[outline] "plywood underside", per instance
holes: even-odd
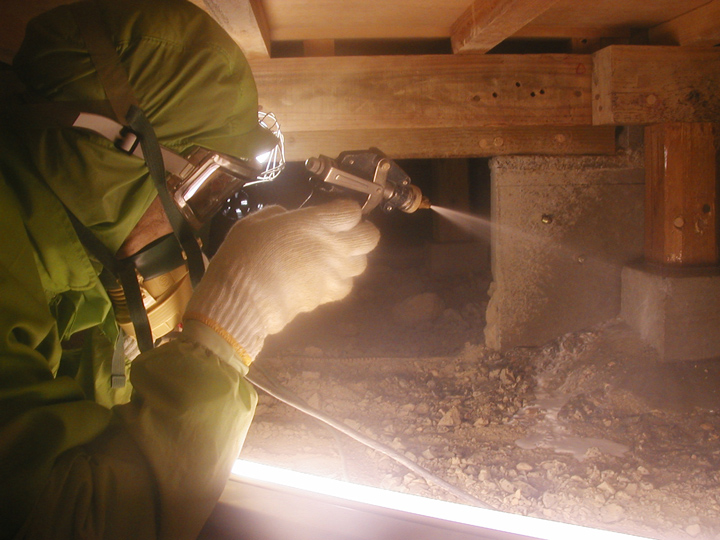
[[[351,38],[410,38],[449,37],[452,26],[470,4],[471,0],[340,0],[326,0],[310,2],[306,0],[262,0],[270,27],[272,40],[300,40],[326,38],[336,39]],[[608,33],[615,33],[620,29],[651,28],[708,3],[708,0],[660,0],[649,2],[642,0],[599,0],[591,2],[578,2],[574,0],[561,0],[531,22],[523,34],[548,33],[547,28],[554,28],[559,36],[567,32],[563,28],[607,29]]]

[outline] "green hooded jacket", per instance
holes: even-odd
[[[195,538],[219,496],[248,429],[256,401],[255,391],[222,356],[233,354],[207,334],[207,340],[180,338],[138,356],[129,368],[132,389],[110,390],[110,365],[117,332],[111,304],[97,277],[101,267],[86,254],[73,229],[63,204],[115,253],[157,194],[143,161],[115,150],[110,142],[92,133],[70,128],[36,126],[22,119],[23,104],[4,83],[2,101],[8,114],[0,118],[0,360],[0,538]],[[247,63],[238,47],[203,11],[182,0],[101,0],[97,1],[133,90],[162,143],[180,152],[197,143],[234,156],[247,157],[270,140],[257,124],[257,92]],[[34,98],[56,102],[102,102],[107,99],[70,9],[64,5],[30,22],[25,40],[13,63],[12,74]],[[85,337],[82,347],[74,351],[62,346],[82,332]]]

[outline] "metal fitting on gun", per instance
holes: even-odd
[[[334,160],[326,156],[312,157],[305,162],[306,168],[323,189],[330,191],[338,189],[345,190],[367,196],[362,212],[366,214],[381,204],[384,211],[390,211],[396,208],[406,213],[411,213],[423,208],[430,208],[430,200],[424,196],[419,188],[411,183],[410,177],[394,162],[376,148],[364,151],[355,151],[343,152]]]

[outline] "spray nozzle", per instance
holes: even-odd
[[[409,214],[421,208],[430,208],[430,200],[424,196],[419,188],[411,183],[410,177],[394,162],[377,149],[343,152],[335,160],[326,156],[310,157],[304,165],[323,189],[330,190],[338,188],[360,194],[367,197],[363,206],[363,213],[367,214],[380,204],[386,212],[396,208]]]

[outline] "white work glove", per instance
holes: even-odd
[[[230,344],[243,363],[248,366],[260,351],[266,336],[280,331],[299,313],[313,310],[321,304],[341,299],[352,289],[352,278],[362,273],[367,265],[367,253],[377,245],[380,236],[376,227],[369,222],[361,220],[361,210],[357,203],[346,200],[337,200],[325,205],[288,211],[276,206],[263,209],[239,221],[231,230],[210,263],[205,274],[190,300],[184,316],[186,323],[198,321],[209,327]]]

